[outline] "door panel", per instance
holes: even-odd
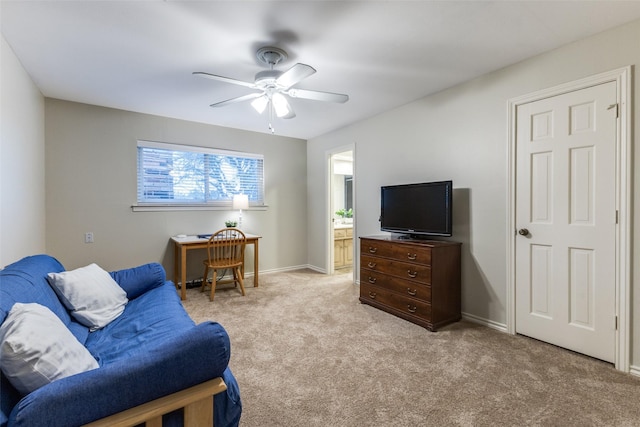
[[[552,284],[552,262],[553,258],[552,251],[552,247],[543,245],[532,245],[530,249],[531,251],[531,270],[530,297],[531,305],[529,309],[531,314],[543,317],[548,319],[552,319],[552,313],[550,309],[550,288]]]
[[[615,109],[607,108],[616,102],[616,82],[611,82],[517,106],[516,168],[516,223],[521,232],[516,239],[516,332],[613,363],[615,353],[615,260],[616,118]]]

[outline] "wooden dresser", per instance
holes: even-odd
[[[460,254],[461,244],[456,242],[406,239],[399,239],[393,236],[360,237],[360,301],[434,331],[441,326],[460,320],[461,316],[461,275]]]

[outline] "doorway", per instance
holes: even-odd
[[[354,257],[354,220],[355,216],[354,203],[354,158],[352,149],[346,149],[330,154],[329,181],[329,234],[328,238],[329,244],[329,274],[344,274],[353,273]]]
[[[630,69],[625,68],[536,93],[510,102],[510,128],[509,253],[510,257],[508,291],[509,307],[507,315],[509,333],[526,335],[615,364],[616,368],[625,371],[629,370],[630,256],[629,246],[630,142],[627,125]]]

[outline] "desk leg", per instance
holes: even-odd
[[[176,289],[178,289],[178,285],[180,261],[180,246],[182,246],[175,242],[174,247],[174,277],[173,279]]]
[[[180,261],[181,267],[180,265],[181,285],[181,299],[186,301],[186,254],[187,250],[186,245],[180,245]]]
[[[256,239],[254,245],[254,287],[258,287],[259,283],[259,265],[258,260],[259,262],[259,249],[258,247],[259,239]]]

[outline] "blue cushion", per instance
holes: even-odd
[[[68,312],[49,284],[46,278],[48,273],[52,272],[56,273],[64,271],[62,264],[54,258],[48,255],[37,255],[27,257],[0,270],[0,323],[4,322],[8,313],[16,302],[27,303],[37,303],[47,307],[69,328],[72,333],[81,343],[85,342],[89,332],[87,328],[71,318]]]
[[[110,273],[113,278],[125,291],[129,300],[134,299],[141,295],[148,290],[157,287],[164,285],[166,280],[166,276],[165,271],[161,264],[157,263],[150,263],[140,266],[113,272]]]
[[[8,417],[12,410],[20,400],[22,396],[20,394],[13,386],[4,375],[0,375],[0,393],[1,397],[0,402],[0,426],[7,426]]]
[[[37,303],[47,307],[58,316],[66,326],[71,320],[67,311],[53,290],[49,285],[46,277],[49,272],[61,272],[65,269],[55,258],[45,255],[37,255],[25,258],[4,268],[0,273],[0,279],[2,283],[0,291],[0,324],[4,321],[15,302],[30,303]]]
[[[170,282],[166,282],[163,286],[157,287],[130,301],[127,305],[122,315],[103,328],[90,334],[85,345],[101,366],[107,365],[122,359],[127,359],[137,354],[145,353],[149,345],[155,345],[172,337],[180,335],[185,331],[194,327],[194,323],[182,307],[175,288]]]

